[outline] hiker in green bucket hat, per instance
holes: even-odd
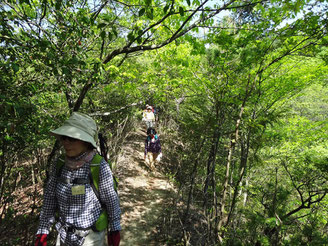
[[[40,216],[40,223],[37,232],[35,246],[47,246],[47,239],[51,226],[55,222],[55,227],[58,232],[56,246],[66,245],[70,246],[93,245],[95,246],[110,245],[118,246],[120,242],[120,232],[121,228],[120,221],[120,210],[118,194],[114,188],[113,177],[109,164],[97,152],[97,141],[98,135],[97,126],[94,120],[89,116],[85,114],[74,112],[61,126],[51,132],[60,142],[64,149],[65,155],[57,161],[57,165],[54,165],[44,193],[44,198],[42,210]]]

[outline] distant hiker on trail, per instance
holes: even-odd
[[[148,105],[146,109],[143,113],[143,119],[141,119],[145,122],[147,129],[154,126],[155,118],[155,116],[153,112],[152,111],[152,107]]]
[[[43,246],[47,245],[47,237],[54,222],[56,221],[55,227],[58,232],[56,246],[68,245],[81,246],[92,245],[97,246],[110,245],[119,246],[121,225],[120,222],[120,214],[121,214],[118,195],[114,187],[113,178],[110,166],[96,151],[97,145],[97,127],[95,121],[87,115],[75,112],[66,120],[61,127],[50,132],[60,141],[65,151],[63,158],[58,160],[51,174],[44,193],[44,200],[42,210],[40,216],[40,223],[37,232],[35,246]],[[107,244],[106,241],[106,232],[107,234]]]
[[[155,168],[155,162],[159,162],[162,156],[162,152],[161,147],[159,136],[158,136],[156,131],[154,128],[150,127],[147,131],[147,136],[145,141],[145,145],[144,158],[146,162],[149,166],[151,170],[154,170]]]
[[[155,114],[154,109],[154,107],[148,104],[146,104],[146,109],[144,110],[146,110],[150,107],[152,112]]]

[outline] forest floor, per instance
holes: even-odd
[[[160,166],[158,165],[155,171],[151,171],[145,163],[144,158],[144,141],[146,137],[145,133],[139,129],[129,136],[121,154],[118,159],[115,169],[115,174],[118,178],[119,182],[118,190],[119,194],[122,213],[122,219],[121,246],[138,245],[136,246],[161,245],[167,245],[161,233],[162,232],[165,218],[165,210],[173,205],[172,201],[175,196],[175,190],[173,186],[164,175],[159,172]]]

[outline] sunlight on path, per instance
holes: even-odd
[[[163,209],[170,205],[170,197],[174,197],[174,192],[173,187],[161,173],[150,171],[144,162],[143,157],[145,134],[140,131],[131,136],[127,144],[125,145],[123,153],[119,156],[115,174],[119,177],[119,193],[122,212],[122,219],[121,246],[134,245],[138,246],[149,245],[165,245],[165,243],[159,243],[156,239],[157,228],[162,224],[159,218]]]

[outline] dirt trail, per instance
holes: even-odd
[[[143,159],[144,153],[144,140],[147,136],[140,130],[130,136],[121,155],[119,156],[116,168],[116,174],[119,179],[119,190],[120,202],[122,213],[122,219],[121,246],[136,245],[136,246],[161,245],[165,245],[165,242],[159,242],[158,235],[158,230],[162,223],[160,216],[165,207],[171,206],[170,200],[174,195],[174,187],[168,182],[167,178],[157,171],[153,172],[146,166]]]

